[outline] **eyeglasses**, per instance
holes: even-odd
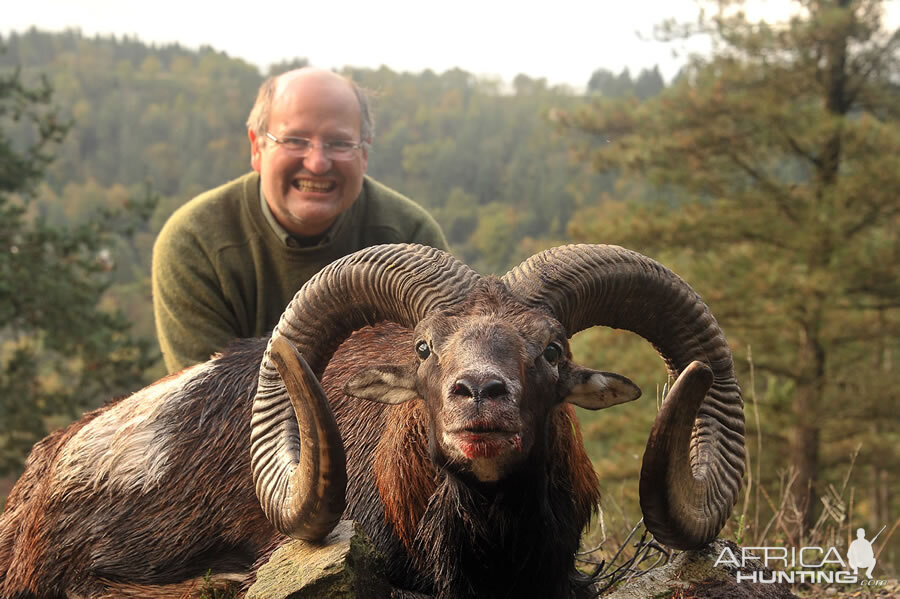
[[[280,139],[269,132],[266,132],[266,136],[274,142],[280,145],[286,150],[299,157],[305,157],[316,147],[320,148],[327,159],[340,161],[353,158],[357,150],[368,145],[366,142],[357,142],[345,140],[339,140],[324,142],[320,144],[315,144],[310,139],[298,137],[285,137]]]

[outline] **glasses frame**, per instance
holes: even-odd
[[[320,148],[323,153],[328,159],[338,161],[351,159],[358,150],[368,148],[368,143],[364,141],[357,142],[346,140],[331,142],[314,143],[311,139],[297,136],[288,136],[280,139],[268,131],[265,134],[267,138],[299,157],[306,157],[315,148]],[[335,156],[331,153],[336,150],[333,144],[347,144],[346,149],[349,153],[345,156],[341,155]],[[292,142],[301,140],[306,142],[307,146],[305,150],[291,145]]]

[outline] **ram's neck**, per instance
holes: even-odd
[[[574,568],[573,558],[582,531],[599,501],[598,483],[592,465],[583,448],[579,429],[571,406],[562,406],[549,419],[542,448],[517,475],[501,483],[484,485],[437,472],[427,453],[427,416],[421,402],[412,402],[389,409],[384,433],[378,442],[374,458],[375,479],[387,523],[416,565],[418,584],[407,578],[405,583],[444,597],[538,596],[547,597],[569,597],[568,575]],[[557,573],[555,579],[547,573]]]
[[[533,481],[525,477],[510,480],[486,493],[447,475],[432,496],[418,528],[414,558],[422,575],[432,580],[436,597],[485,597],[518,596],[568,597],[568,579],[581,530],[573,502],[548,495],[548,489],[534,488]]]

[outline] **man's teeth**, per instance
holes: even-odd
[[[306,180],[294,180],[294,187],[301,191],[322,192],[326,192],[332,190],[334,186],[334,182],[322,182]]]

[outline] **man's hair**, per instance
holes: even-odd
[[[246,123],[247,127],[253,131],[260,142],[264,143],[274,97],[279,75],[267,77],[260,87],[257,96]],[[361,119],[361,140],[370,143],[374,138],[374,120],[368,95],[363,88],[350,79],[345,77],[355,94],[359,104]]]

